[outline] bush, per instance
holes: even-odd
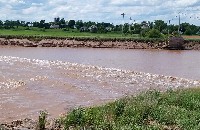
[[[186,35],[192,35],[192,30],[189,28],[188,27],[184,33]]]
[[[39,30],[45,32],[47,30],[44,28],[42,28]]]
[[[25,30],[30,30],[30,28],[28,27],[26,27]]]
[[[149,31],[147,35],[149,38],[162,38],[163,37],[159,30],[155,29],[153,29]]]
[[[41,111],[40,114],[38,122],[38,130],[44,130],[45,128],[45,127],[47,120],[47,115],[48,115],[46,111]]]
[[[184,129],[188,130],[199,129],[200,125],[199,123],[200,121],[200,89],[189,89],[187,90],[181,90],[175,91],[171,90],[164,93],[161,93],[157,91],[149,91],[136,97],[127,97],[108,104],[103,106],[90,108],[79,108],[73,111],[67,115],[63,122],[66,129],[76,130],[77,129],[88,129],[95,130],[99,129],[106,130],[117,130],[124,129],[128,130],[137,129],[153,130],[166,129]]]
[[[69,29],[65,28],[64,27],[63,31],[69,31]]]
[[[148,29],[143,29],[140,34],[142,37],[147,37],[150,30]]]

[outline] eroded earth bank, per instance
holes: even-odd
[[[0,45],[10,45],[15,46],[34,47],[71,47],[75,48],[80,47],[99,48],[114,48],[133,49],[163,49],[167,46],[165,41],[157,41],[140,39],[134,40],[126,40],[112,39],[114,40],[108,39],[97,39],[77,38],[69,38],[63,39],[65,38],[59,39],[60,38],[56,39],[27,39],[7,38],[0,38]],[[200,50],[200,42],[198,41],[191,41],[185,40],[183,44],[183,48],[189,50]]]

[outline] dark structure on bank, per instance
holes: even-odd
[[[172,36],[174,37],[169,37],[167,45],[165,48],[165,49],[176,50],[181,50],[185,49],[183,45],[184,45],[184,41],[183,37],[179,36]]]

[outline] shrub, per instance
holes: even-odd
[[[148,35],[148,31],[149,33],[150,29],[143,29],[140,34],[142,37],[147,37]]]
[[[162,38],[163,37],[159,30],[155,29],[153,29],[149,31],[147,35],[149,38]]]
[[[64,28],[63,31],[70,31],[68,29]]]
[[[186,129],[188,130],[199,129],[200,125],[200,111],[199,113],[200,107],[200,89],[190,89],[188,90],[181,90],[175,91],[171,90],[163,93],[156,91],[149,91],[136,97],[127,97],[105,105],[104,106],[88,108],[80,108],[76,109],[69,113],[66,117],[63,125],[64,125],[66,129],[70,128],[71,130],[82,129],[99,130],[97,129],[108,130],[119,130],[124,129],[128,130],[137,129],[155,130],[164,129]]]
[[[39,116],[38,125],[38,129],[40,130],[44,130],[45,128],[45,127],[47,120],[47,115],[48,115],[46,111],[41,111]]]
[[[30,30],[30,28],[28,27],[26,27],[25,30]]]

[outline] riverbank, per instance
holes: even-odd
[[[86,107],[87,108],[80,107],[76,109],[71,110],[70,112],[55,119],[48,119],[48,113],[44,111],[38,115],[38,120],[33,120],[28,118],[21,120],[17,120],[7,123],[0,124],[0,130],[22,130],[27,129],[34,130],[38,129],[55,130],[61,130],[68,129],[72,130],[83,129],[107,129],[112,130],[125,129],[129,130],[136,129],[146,129],[150,130],[161,129],[169,130],[173,129],[180,130],[184,129],[191,130],[199,128],[199,110],[200,88],[191,88],[189,89],[180,89],[175,91],[169,90],[165,92],[161,92],[154,90],[148,91],[137,96],[128,96],[106,104],[100,106]]]
[[[5,46],[14,46],[33,47],[65,47],[78,48],[82,47],[89,48],[113,48],[132,49],[166,49],[167,43],[166,45],[166,41],[159,39],[155,40],[157,39],[100,39],[92,38],[94,39],[86,38],[57,38],[53,39],[49,38],[41,38],[43,37],[37,38],[31,38],[33,37],[21,39],[16,38],[12,38],[6,37],[8,38],[0,38],[0,45]],[[184,49],[189,50],[200,50],[200,41],[198,40],[185,40],[183,46]]]

